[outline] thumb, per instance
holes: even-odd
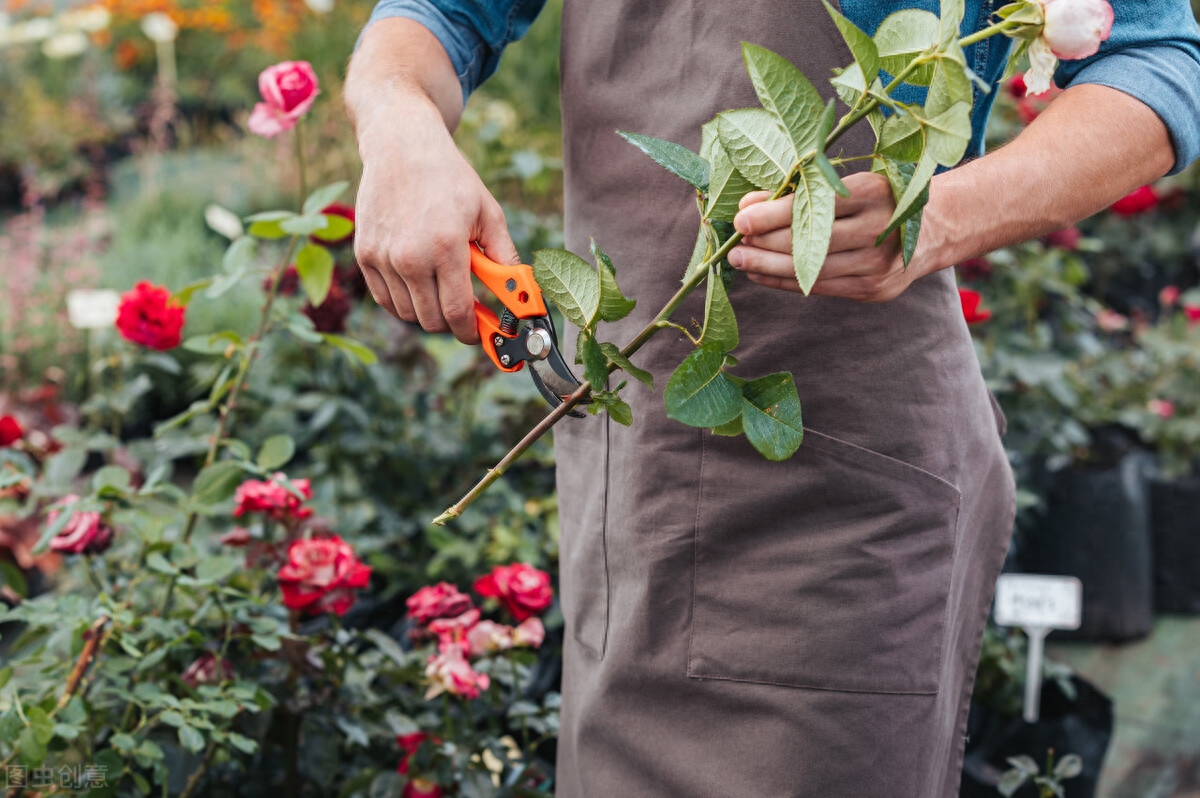
[[[501,264],[512,265],[520,262],[520,257],[511,239],[504,213],[499,204],[494,202],[482,210],[478,223],[475,238],[489,259]]]

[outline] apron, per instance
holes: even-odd
[[[918,281],[891,303],[865,304],[762,288],[739,276],[730,294],[741,329],[739,377],[791,370],[798,385],[806,431],[799,453],[784,463],[768,463],[742,438],[717,437],[666,418],[662,387],[692,346],[678,333],[661,331],[633,359],[656,377],[653,390],[633,381],[623,392],[636,418],[630,429],[597,417],[567,420],[555,430],[561,521],[561,604],[567,622],[556,794],[562,798],[645,796],[679,797],[953,798],[958,792],[968,709],[983,627],[1011,533],[1016,494],[1000,439],[1002,418],[984,385],[951,272],[945,270]],[[794,61],[828,98],[830,70],[852,60],[820,0],[699,2],[687,0],[566,0],[562,42],[567,247],[586,253],[590,236],[613,258],[622,288],[639,303],[627,320],[605,327],[601,336],[622,346],[647,323],[679,285],[699,227],[693,191],[617,136],[617,129],[657,135],[699,150],[701,124],[723,109],[759,105],[739,54],[743,39],[766,47]],[[870,152],[872,133],[863,124],[841,141],[846,155]],[[702,319],[703,290],[677,311],[675,321]]]

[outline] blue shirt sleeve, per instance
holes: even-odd
[[[414,20],[429,29],[445,48],[462,87],[464,103],[472,91],[496,70],[505,47],[523,36],[545,4],[544,0],[383,0],[376,5],[366,27],[381,19],[401,17]]]
[[[1200,31],[1188,0],[1112,0],[1115,18],[1109,40],[1102,45],[1099,53],[1089,59],[1062,62],[1056,74],[1056,83],[1061,86],[1085,83],[1102,85],[1119,90],[1143,102],[1158,114],[1168,129],[1176,151],[1176,161],[1172,174],[1181,171],[1200,156]]]

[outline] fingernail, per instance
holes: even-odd
[[[731,250],[727,258],[731,266],[740,269],[743,264],[743,253],[739,247],[736,247]]]

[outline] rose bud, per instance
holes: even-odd
[[[268,68],[259,75],[259,90],[265,102],[257,103],[248,121],[248,127],[253,134],[271,138],[292,129],[303,115],[308,112],[320,91],[317,77],[311,65],[303,61],[286,61]]]
[[[164,287],[155,286],[148,282],[142,281],[121,297],[116,326],[121,335],[131,342],[160,351],[169,350],[179,345],[185,321],[185,309],[183,305],[172,301],[170,291]]]

